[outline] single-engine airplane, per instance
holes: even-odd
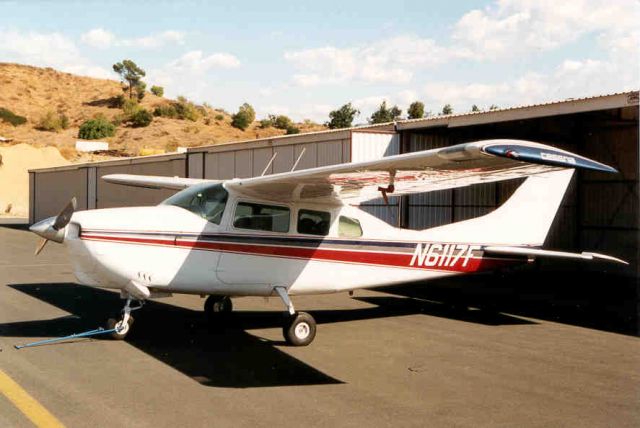
[[[300,346],[308,345],[315,338],[316,326],[311,314],[296,311],[289,296],[341,292],[494,269],[545,257],[625,262],[613,257],[590,252],[570,253],[541,249],[573,174],[575,168],[616,173],[614,168],[558,148],[522,140],[487,140],[386,157],[376,160],[341,164],[250,178],[214,180],[117,174],[101,177],[108,182],[132,186],[180,190],[157,206],[102,209],[75,212],[75,199],[60,214],[33,225],[30,230],[44,238],[36,253],[50,240],[66,245],[78,282],[87,285],[119,289],[126,302],[121,315],[106,322],[116,340],[125,338],[133,322],[131,311],[140,308],[146,299],[180,293],[206,295],[205,314],[219,320],[232,309],[231,296],[279,296],[288,312],[282,331],[288,344]],[[357,208],[356,203],[375,198],[420,193],[520,178],[526,178],[509,199],[492,213],[476,218],[419,231],[396,228]]]

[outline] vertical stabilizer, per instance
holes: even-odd
[[[574,169],[568,169],[529,176],[506,202],[494,211],[484,216],[431,229],[423,232],[430,239],[447,241],[519,246],[542,246],[552,224],[573,175]]]

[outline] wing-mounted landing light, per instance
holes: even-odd
[[[43,249],[49,240],[60,243],[64,242],[65,228],[69,223],[77,205],[76,198],[74,197],[57,216],[45,219],[31,226],[29,230],[42,237],[36,248],[35,255],[38,255]]]

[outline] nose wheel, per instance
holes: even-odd
[[[108,335],[113,339],[118,340],[124,340],[130,331],[134,321],[134,317],[130,315],[132,311],[142,308],[144,301],[141,300],[137,301],[137,306],[130,306],[134,299],[127,298],[125,306],[121,312],[121,316],[118,318],[108,318],[106,325],[106,329],[114,331]]]

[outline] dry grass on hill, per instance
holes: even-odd
[[[86,158],[78,158],[73,147],[77,138],[79,126],[86,120],[101,114],[110,120],[123,113],[121,109],[109,107],[109,100],[123,94],[120,81],[82,77],[50,69],[14,64],[0,63],[0,106],[27,118],[27,123],[16,127],[0,121],[0,136],[13,139],[15,143],[26,143],[37,147],[56,146],[69,160],[78,161]],[[134,128],[120,124],[114,137],[101,139],[110,143],[110,148],[120,151],[124,155],[138,155],[143,148],[150,149],[171,150],[178,146],[189,147],[265,137],[284,134],[283,130],[272,128],[260,129],[255,122],[245,131],[232,128],[230,114],[213,109],[208,109],[208,121],[201,118],[197,122],[156,117],[149,127]],[[36,129],[37,122],[49,111],[66,114],[70,122],[69,128],[58,132],[43,131]],[[169,100],[147,93],[140,104],[150,110]],[[313,124],[308,125],[300,124],[301,133],[322,130],[324,126]],[[222,119],[214,119],[221,114]]]

